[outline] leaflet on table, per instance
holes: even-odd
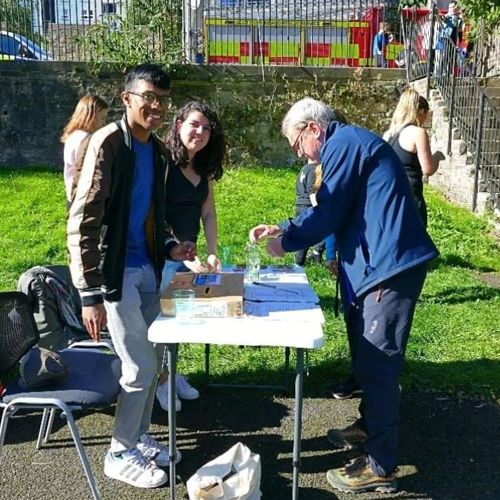
[[[192,283],[197,286],[217,286],[221,284],[221,274],[196,274]]]
[[[260,277],[260,281],[267,283],[272,283],[277,285],[280,283],[293,283],[300,284],[305,283],[309,284],[306,274],[302,272],[296,271],[292,273],[288,273],[272,272],[268,271],[262,272],[261,270]]]
[[[244,300],[270,302],[301,302],[318,303],[319,299],[308,283],[280,283],[257,282],[245,284],[244,291]]]
[[[250,318],[254,317],[259,319],[266,318],[270,320],[301,322],[313,322],[323,324],[325,320],[323,313],[319,305],[311,303],[283,302],[256,302],[244,300],[244,313],[246,317]]]

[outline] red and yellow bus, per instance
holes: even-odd
[[[375,60],[372,54],[373,39],[379,27],[382,12],[380,8],[372,8],[367,11],[361,20],[305,20],[267,19],[263,22],[257,19],[239,18],[206,18],[204,29],[204,60],[211,64],[251,64],[311,66],[338,66],[361,67],[375,66]],[[386,48],[386,57],[389,67],[397,67],[395,61],[403,47],[402,43],[392,41]]]

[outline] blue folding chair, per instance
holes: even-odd
[[[8,385],[0,396],[0,407],[3,411],[0,427],[0,462],[8,424],[10,417],[22,409],[35,409],[44,410],[36,447],[37,450],[49,440],[56,411],[60,410],[62,416],[66,419],[82,463],[85,474],[95,500],[100,500],[101,498],[73,416],[71,411],[92,408],[105,408],[115,403],[120,391],[119,380],[121,372],[120,360],[117,356],[98,349],[84,348],[69,348],[59,352],[69,369],[69,374],[62,382],[33,389],[22,388],[17,379]],[[19,361],[38,341],[39,336],[30,306],[26,295],[20,292],[2,292],[0,296],[0,354],[0,379],[12,370]]]

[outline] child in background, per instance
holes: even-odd
[[[389,23],[381,22],[379,26],[379,31],[375,36],[373,42],[373,46],[372,53],[376,63],[376,67],[387,68],[387,60],[385,54],[386,48],[393,39],[393,35],[389,33]]]
[[[296,189],[295,216],[299,215],[310,207],[317,205],[316,197],[316,193],[321,183],[321,165],[310,160],[301,170],[298,176],[296,184]],[[320,242],[313,247],[311,258],[314,262],[320,264],[322,261],[322,257],[325,247],[324,242]],[[295,260],[296,264],[302,266],[305,264],[307,255],[309,249],[306,248],[295,253]]]
[[[337,253],[336,242],[334,234],[330,234],[323,242],[325,254],[325,266],[334,276],[338,277]],[[322,181],[322,165],[317,163],[315,172],[316,178],[314,186],[314,193],[317,193],[321,185]],[[314,194],[314,199],[317,205],[316,194]],[[336,111],[337,117],[338,119],[338,114]]]
[[[103,99],[96,95],[91,95],[87,94],[79,100],[72,116],[64,129],[60,140],[64,145],[64,178],[67,200],[70,201],[72,185],[74,175],[76,154],[85,139],[91,134],[104,126],[107,118],[108,108],[107,104]]]

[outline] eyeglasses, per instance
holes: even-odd
[[[167,95],[160,96],[155,93],[150,91],[142,93],[133,92],[128,90],[128,93],[142,97],[148,104],[156,104],[154,103],[160,104],[163,108],[170,109],[173,104],[171,97]]]
[[[306,124],[301,130],[297,136],[292,146],[292,149],[296,151],[298,151],[300,148],[301,150],[301,138],[304,132],[308,126],[308,124]]]

